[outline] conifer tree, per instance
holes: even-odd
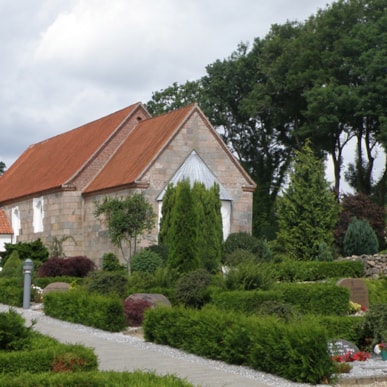
[[[175,199],[176,188],[170,183],[167,188],[163,198],[162,205],[161,214],[160,227],[158,237],[158,241],[159,245],[168,245],[168,233],[170,229],[171,223],[171,212],[174,205]]]
[[[198,235],[199,225],[198,212],[195,206],[195,203],[191,189],[189,180],[182,180],[176,187],[174,206],[172,207],[170,217],[170,229],[167,233],[168,246],[169,250],[168,261],[168,266],[175,269],[179,272],[186,272],[195,270],[200,267],[200,261],[198,243]]]
[[[352,221],[349,225],[345,234],[343,243],[344,247],[344,255],[348,256],[355,255],[370,254],[374,254],[378,252],[379,243],[376,234],[372,228],[367,220],[363,219],[357,219],[355,216]]]
[[[309,143],[307,141],[301,152],[296,152],[293,171],[290,176],[290,184],[278,204],[278,216],[279,230],[277,236],[276,246],[285,254],[294,259],[301,260],[312,260],[318,256],[320,243],[324,242],[331,248],[333,241],[333,230],[336,223],[339,211],[339,206],[325,178],[323,162],[315,157]]]

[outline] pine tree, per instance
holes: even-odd
[[[320,243],[324,242],[331,248],[333,241],[333,231],[339,212],[339,206],[334,195],[329,188],[329,185],[325,178],[323,162],[315,157],[308,141],[300,152],[296,152],[293,171],[290,176],[290,184],[278,204],[278,218],[279,230],[277,236],[276,247],[291,258],[299,260],[312,260],[318,256]]]

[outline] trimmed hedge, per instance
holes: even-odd
[[[125,328],[124,310],[122,300],[117,296],[109,296],[109,297],[91,293],[90,294],[82,290],[71,290],[67,292],[53,292],[46,294],[43,300],[44,311],[46,315],[63,320],[97,328],[113,332],[120,331]]]
[[[340,260],[329,262],[285,260],[275,264],[271,264],[274,268],[276,272],[278,280],[285,282],[319,281],[331,278],[342,278],[340,277],[359,278],[365,275],[364,265],[362,261],[358,260],[354,261],[338,261]]]
[[[35,373],[47,372],[56,370],[58,372],[72,371],[97,370],[98,366],[97,358],[92,349],[88,349],[80,345],[66,345],[57,345],[43,349],[30,350],[7,352],[0,352],[0,373],[6,373],[12,375],[18,375],[24,372]]]
[[[387,277],[382,277],[384,278],[372,280],[374,279],[366,279],[364,280],[369,293],[369,300],[370,306],[377,304],[382,304],[387,302]]]
[[[301,313],[306,314],[333,315],[344,316],[348,314],[349,310],[349,306],[350,294],[348,289],[334,285],[313,283],[311,284],[280,284],[276,285],[276,289],[282,292],[283,296],[283,302],[298,306]]]
[[[220,309],[230,311],[247,314],[252,314],[256,313],[261,305],[266,302],[273,301],[282,302],[283,300],[282,293],[274,290],[264,291],[259,290],[255,291],[226,291],[215,289],[211,293],[211,303]]]
[[[325,329],[312,322],[297,322],[297,324],[286,324],[269,317],[264,318],[250,317],[230,312],[220,311],[215,308],[204,307],[201,311],[179,308],[162,308],[150,309],[146,311],[143,327],[146,340],[160,344],[169,345],[201,356],[234,364],[242,364],[257,370],[272,373],[293,381],[316,384],[324,382],[328,382],[333,372],[333,363],[328,355],[327,346],[328,339]]]
[[[237,312],[241,312],[245,314],[253,314],[258,312],[260,306],[266,302],[270,302],[294,305],[301,314],[305,314],[334,315],[343,316],[348,314],[349,302],[350,297],[348,289],[334,285],[316,283],[310,284],[286,283],[284,284],[276,284],[272,290],[266,291],[218,291],[213,290],[211,294],[211,303],[224,310]]]
[[[15,278],[0,278],[0,303],[12,306],[21,307],[23,303],[23,286],[20,280]]]
[[[84,386],[103,387],[107,386],[124,387],[130,386],[143,387],[193,387],[192,384],[180,379],[173,375],[159,376],[152,372],[135,371],[130,373],[126,372],[121,372],[105,371],[101,372],[93,371],[95,372],[55,373],[48,372],[39,374],[23,374],[16,376],[4,374],[0,376],[0,385],[3,387],[13,387],[18,386],[29,387],[76,386]]]

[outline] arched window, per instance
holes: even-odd
[[[11,218],[12,228],[14,233],[15,241],[16,242],[18,235],[19,237],[21,224],[20,218],[20,214],[19,207],[14,207],[13,209],[12,207]]]
[[[34,198],[33,201],[33,228],[35,233],[42,232],[43,230],[44,206],[43,208],[44,203],[43,198],[43,197],[39,198]]]

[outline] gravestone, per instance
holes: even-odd
[[[368,290],[363,280],[355,278],[348,278],[339,280],[336,284],[343,287],[348,288],[350,292],[350,300],[368,309],[369,307],[369,301]]]
[[[337,340],[328,342],[328,349],[330,356],[334,356],[343,355],[350,353],[355,353],[359,352],[359,348],[353,343],[343,339],[339,339]]]

